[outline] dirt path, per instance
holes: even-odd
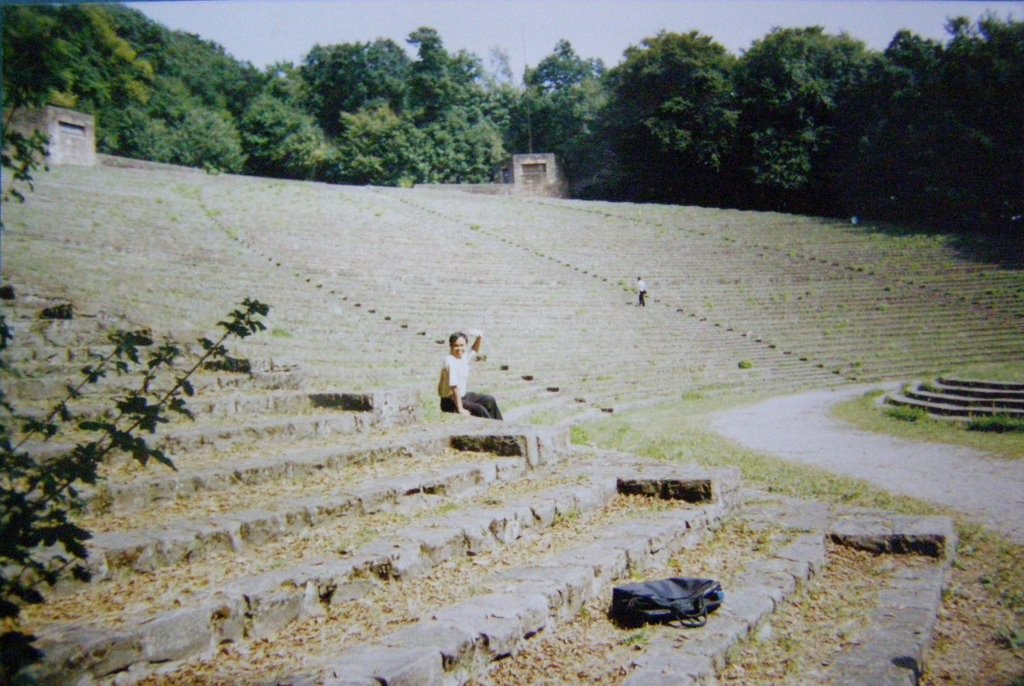
[[[817,466],[835,473],[865,480],[894,494],[905,495],[956,510],[1006,536],[1015,543],[1024,545],[1024,463],[1002,461],[972,449],[949,445],[918,443],[859,430],[829,416],[830,406],[861,396],[869,387],[854,387],[781,397],[716,415],[710,424],[715,431],[747,447],[794,462]]]

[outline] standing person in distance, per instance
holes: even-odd
[[[482,343],[482,332],[474,330],[470,332],[476,337],[472,347],[468,349],[468,336],[463,332],[454,332],[449,338],[450,352],[444,359],[438,384],[438,392],[440,399],[440,408],[442,412],[462,414],[501,420],[502,416],[495,399],[490,395],[468,392],[469,363],[478,356]]]
[[[645,307],[645,302],[647,291],[646,282],[638,275],[636,282],[636,287],[638,292],[639,302],[639,307]]]

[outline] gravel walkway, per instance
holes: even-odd
[[[864,480],[895,494],[908,496],[956,510],[1002,534],[1015,543],[1024,545],[1024,463],[998,460],[983,452],[957,446],[919,443],[858,430],[829,416],[831,406],[858,397],[875,386],[813,392],[776,398],[755,405],[721,413],[713,418],[711,426],[715,431],[749,448],[793,462],[817,466],[835,473]]]

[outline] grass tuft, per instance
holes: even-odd
[[[929,415],[923,408],[907,406],[896,406],[885,408],[885,415],[899,421],[910,422],[921,422],[929,419]]]
[[[972,419],[967,423],[967,429],[970,431],[993,433],[1024,433],[1024,420],[1010,417],[1003,415],[997,415],[988,417],[980,417]]]

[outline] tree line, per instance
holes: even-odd
[[[1024,23],[995,16],[949,19],[944,43],[900,31],[882,53],[847,35],[829,35],[820,27],[774,29],[737,57],[705,34],[662,32],[627,49],[617,66],[582,57],[563,39],[516,84],[504,54],[495,49],[489,68],[473,53],[447,50],[438,32],[425,26],[409,34],[405,47],[389,39],[312,47],[300,64],[281,63],[259,70],[194,35],[168,29],[119,4],[3,7],[3,78],[5,107],[49,103],[95,114],[100,152],[262,176],[357,184],[397,185],[488,182],[513,153],[555,152],[575,197],[717,206],[868,218],[959,229],[1020,231],[1024,201]]]

